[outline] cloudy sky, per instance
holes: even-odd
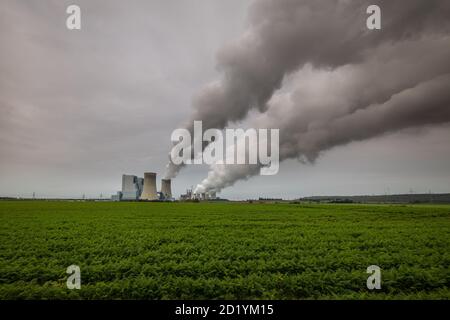
[[[262,0],[263,5],[245,0],[109,1],[48,1],[3,0],[0,5],[0,195],[7,196],[44,196],[53,197],[108,196],[120,189],[122,172],[142,176],[144,171],[154,171],[164,176],[172,131],[199,114],[232,114],[242,101],[225,110],[221,100],[216,111],[205,105],[208,84],[223,80],[224,68],[239,66],[243,59],[263,48],[274,60],[267,69],[255,62],[260,77],[268,78],[279,71],[282,83],[257,81],[259,87],[274,86],[273,92],[258,92],[262,105],[231,119],[229,125],[279,126],[291,139],[284,139],[284,158],[278,175],[235,180],[233,186],[224,189],[220,196],[241,199],[263,196],[293,198],[300,196],[342,194],[371,194],[450,191],[450,130],[447,97],[434,99],[446,85],[450,88],[448,54],[450,46],[448,29],[439,19],[448,19],[448,7],[438,8],[447,1],[429,1],[435,10],[418,10],[411,1],[415,13],[425,18],[409,28],[407,22],[393,23],[398,12],[385,13],[391,29],[382,36],[362,38],[351,25],[343,24],[355,10],[337,14],[324,2],[313,8],[289,6],[296,1],[282,0],[287,6],[272,8],[269,0]],[[288,46],[297,35],[284,27],[268,37],[264,27],[284,12],[297,12],[292,30],[305,29],[312,16],[330,22],[328,14],[333,14],[329,28],[309,30],[298,34],[298,42],[292,47]],[[207,166],[187,166],[173,181],[174,194],[178,195],[188,187],[201,182],[209,172]],[[79,4],[82,11],[82,30],[70,32],[65,25],[67,5]],[[353,114],[358,107],[351,104],[357,100],[360,105],[374,106],[383,111],[381,115],[369,107],[357,115],[358,123],[368,118],[378,121],[374,127],[355,134]],[[278,66],[280,51],[272,51],[265,42],[293,53],[294,57],[283,56],[289,63]],[[398,115],[387,111],[393,109],[414,115],[406,121],[397,120]],[[342,32],[325,37],[314,46],[310,42],[331,31]],[[341,36],[349,51],[333,49],[342,46],[337,40]],[[248,40],[250,34],[260,37],[259,46]],[[409,30],[419,37],[407,36],[397,30]],[[363,12],[353,22],[364,21],[367,15]],[[307,157],[311,162],[298,162],[298,158]],[[318,11],[325,16],[304,14]],[[419,21],[410,11],[411,21]],[[324,132],[332,132],[332,138],[324,136]],[[285,31],[290,35],[285,38],[279,36]],[[233,76],[243,75],[233,71]]]

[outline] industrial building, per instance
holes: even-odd
[[[133,175],[124,175],[126,174],[122,175],[122,200],[137,200],[141,196],[144,184],[144,179],[138,177]]]
[[[134,175],[124,174],[122,176],[122,189],[115,194],[111,196],[111,200],[116,201],[173,201],[175,200],[172,193],[171,179],[161,179],[161,187],[159,192],[157,189],[157,173],[153,172],[145,172],[143,178]],[[221,200],[216,195],[216,191],[211,191],[203,193],[194,193],[192,189],[186,189],[186,193],[180,196],[180,200],[184,201],[191,200],[207,201],[210,200]]]
[[[110,198],[114,201],[136,201],[140,200],[147,201],[173,201],[171,187],[171,179],[161,179],[161,192],[157,192],[156,179],[157,174],[153,172],[146,172],[142,178],[132,175],[122,174],[122,190],[118,192]]]
[[[195,193],[192,191],[192,187],[191,189],[187,189],[185,194],[183,194],[180,196],[180,200],[184,201],[189,200],[200,200],[204,201],[213,200],[217,200],[219,199],[217,196],[215,191],[211,191],[202,193]]]

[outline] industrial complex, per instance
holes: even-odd
[[[161,179],[161,187],[158,193],[156,184],[157,174],[153,172],[145,172],[143,178],[134,175],[122,174],[122,190],[118,192],[110,198],[114,201],[176,201],[172,194],[171,187],[171,179]],[[192,189],[188,189],[185,194],[180,196],[180,200],[213,200],[217,199],[216,192],[213,191],[205,193],[193,193]]]

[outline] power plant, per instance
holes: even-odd
[[[111,200],[116,201],[173,201],[175,200],[172,193],[171,179],[161,179],[161,187],[159,193],[157,190],[157,173],[153,172],[145,172],[143,178],[134,175],[124,174],[122,176],[122,190],[117,192],[117,194],[111,196]],[[200,200],[204,201],[211,200],[218,200],[218,198],[215,191],[213,191],[202,193],[193,193],[192,188],[185,191],[187,192],[179,197],[183,201],[194,200]]]
[[[157,192],[156,179],[157,174],[153,172],[146,172],[142,178],[132,175],[122,174],[122,190],[118,192],[110,198],[114,201],[136,201],[140,200],[149,201],[155,201],[159,200],[166,201],[173,201],[171,187],[171,179],[161,179],[161,192]]]

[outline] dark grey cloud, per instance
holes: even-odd
[[[238,89],[228,90],[229,94],[221,95],[219,100],[226,104],[227,95],[248,98],[228,109],[229,114],[214,113],[215,107],[222,111],[224,107],[215,105],[214,94],[208,96],[207,103],[198,105],[193,117],[202,117],[219,125],[244,118],[249,110],[256,107],[263,113],[259,121],[253,121],[252,126],[280,129],[280,159],[296,158],[312,162],[325,150],[354,141],[366,139],[411,127],[446,123],[450,121],[448,93],[450,86],[450,63],[448,59],[450,39],[450,4],[445,1],[433,1],[424,6],[424,1],[377,1],[382,8],[383,24],[381,31],[368,31],[365,26],[365,10],[370,2],[333,1],[286,1],[258,1],[252,9],[250,32],[243,37],[251,42],[239,43],[227,51],[226,73],[231,68],[232,76],[225,74],[224,80],[217,88],[228,87],[228,81],[234,82],[234,75],[240,79],[251,79],[251,84],[239,82]],[[258,167],[226,166],[219,165],[213,167],[207,178],[200,183],[199,190],[212,189],[220,190],[241,179],[247,179],[259,172]],[[275,91],[281,88],[282,82],[292,72],[307,65],[310,74],[296,80],[297,91],[285,99],[274,96]],[[334,82],[319,76],[324,71]]]
[[[218,55],[218,67],[224,74],[220,82],[211,84],[201,92],[194,104],[194,113],[190,120],[204,120],[204,127],[223,128],[231,121],[241,120],[252,107],[262,111],[266,110],[268,101],[275,90],[280,87],[285,76],[307,63],[317,67],[336,67],[361,61],[366,53],[382,43],[420,37],[430,33],[447,33],[449,28],[450,4],[445,0],[425,2],[421,1],[376,1],[383,9],[383,29],[380,33],[367,30],[365,21],[367,17],[365,10],[373,1],[330,1],[266,0],[255,2],[250,11],[250,26],[241,38],[222,49]]]
[[[224,128],[231,122],[244,119],[250,110],[255,109],[264,112],[267,108],[267,103],[275,91],[280,88],[285,77],[308,63],[317,68],[335,68],[347,64],[360,62],[368,52],[381,44],[419,38],[431,34],[447,34],[449,29],[450,3],[444,0],[423,1],[419,0],[409,1],[370,1],[320,0],[316,1],[302,0],[261,0],[254,3],[250,9],[248,30],[239,38],[221,49],[218,54],[218,68],[222,73],[222,77],[201,89],[193,104],[194,110],[186,125],[191,131],[193,120],[202,120],[204,128]],[[383,31],[375,32],[366,29],[366,9],[371,4],[377,4],[382,7],[383,17]],[[168,165],[168,177],[174,177],[181,167]]]

